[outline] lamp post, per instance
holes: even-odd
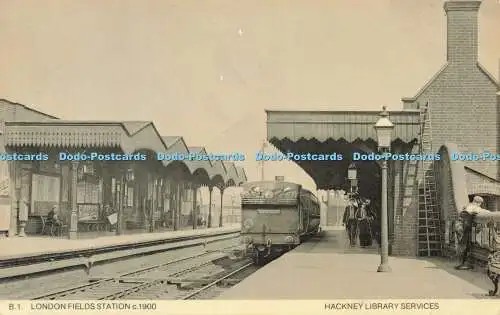
[[[382,193],[381,200],[382,204],[381,219],[381,262],[378,268],[377,272],[390,272],[391,270],[388,259],[388,222],[387,199],[387,161],[384,157],[382,160]],[[376,132],[379,151],[383,153],[388,152],[390,148],[394,126],[388,117],[385,105],[379,119],[374,126]]]
[[[321,196],[322,205],[321,206],[323,212],[320,216],[321,221],[322,219],[322,224],[323,226],[327,226],[328,220],[328,196],[329,190],[323,190],[320,196]]]
[[[348,179],[350,183],[350,190],[351,194],[355,192],[356,189],[357,191],[357,172],[356,165],[353,163],[351,163],[348,168]]]

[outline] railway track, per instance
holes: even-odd
[[[239,266],[244,258],[231,257],[234,251],[241,247],[237,245],[186,257],[112,276],[97,278],[89,277],[89,283],[34,297],[31,300],[75,300],[79,299],[96,300],[141,299],[178,299],[180,295],[185,295],[185,290],[189,289],[189,285],[202,285],[207,282],[206,276],[223,274],[227,274],[227,270],[234,270],[233,264]]]
[[[218,238],[229,237],[233,237],[239,235],[239,231],[228,231],[222,232],[207,233],[203,235],[198,235],[180,236],[164,239],[159,239],[136,242],[130,242],[122,244],[109,245],[95,248],[84,249],[42,254],[40,253],[27,256],[23,255],[19,257],[10,257],[0,259],[0,269],[7,268],[17,267],[42,263],[59,261],[84,257],[88,257],[117,252],[124,252],[128,250],[137,250],[142,249],[146,252],[150,253],[154,251],[160,252],[166,250],[160,247],[170,245],[178,243],[191,241],[194,245],[203,243],[207,239],[214,240]]]
[[[180,299],[185,300],[191,300],[212,299],[220,295],[224,291],[230,288],[240,282],[259,268],[253,264],[255,263],[250,261],[245,263],[240,267],[214,280],[210,283],[181,297]]]

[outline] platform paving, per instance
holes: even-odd
[[[164,240],[197,235],[206,235],[208,236],[220,233],[229,232],[238,232],[240,229],[240,225],[234,224],[223,227],[190,230],[170,231],[159,233],[150,233],[134,234],[115,236],[106,236],[89,239],[79,239],[73,240],[57,238],[37,237],[22,237],[0,238],[0,260],[6,259],[28,257],[43,254],[71,252],[81,250],[92,249],[116,245],[122,245],[138,243],[159,240]]]
[[[420,299],[424,298],[443,299],[482,299],[491,286],[482,272],[458,271],[453,268],[454,263],[443,259],[434,259],[428,260],[412,258],[389,257],[392,273],[376,273],[380,260],[378,245],[368,249],[349,248],[345,230],[328,230],[323,238],[311,240],[263,267],[234,287],[222,294],[219,299],[350,299]]]

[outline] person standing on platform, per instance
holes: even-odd
[[[455,231],[457,236],[458,244],[458,252],[460,257],[461,263],[459,266],[455,267],[455,269],[463,270],[467,270],[473,268],[467,264],[471,251],[472,247],[472,233],[474,218],[479,212],[489,211],[481,207],[482,203],[484,202],[483,198],[479,196],[475,196],[472,202],[465,206],[460,214],[458,219],[455,225]]]
[[[360,206],[356,215],[357,219],[357,223],[359,230],[359,239],[361,247],[367,247],[372,245],[373,238],[372,231],[372,223],[374,219],[374,216],[372,212],[368,207],[370,201],[362,201]]]
[[[350,246],[355,246],[356,242],[357,235],[357,223],[356,214],[358,205],[354,196],[351,196],[349,203],[345,209],[345,211],[343,217],[343,224],[346,228],[347,233],[349,238]]]
[[[108,230],[113,232],[116,231],[117,215],[116,211],[108,204],[107,203],[104,207],[104,215],[109,224],[108,226]]]

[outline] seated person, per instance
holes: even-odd
[[[52,235],[55,228],[56,233],[58,232],[60,233],[62,225],[62,221],[59,218],[58,209],[57,205],[54,205],[49,213],[48,212],[47,218],[47,222],[51,227],[51,233]]]

